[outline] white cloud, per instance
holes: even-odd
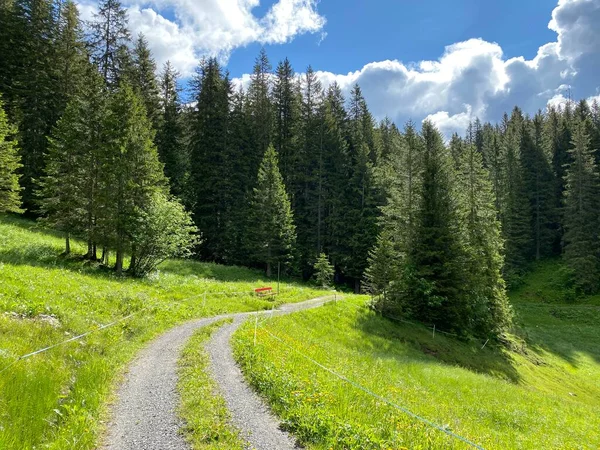
[[[557,40],[540,46],[535,57],[529,61],[523,57],[506,59],[500,45],[480,39],[472,39],[447,46],[439,60],[404,63],[398,60],[389,60],[369,63],[359,70],[344,75],[321,71],[316,73],[325,86],[337,81],[347,95],[355,83],[359,84],[375,117],[379,119],[388,116],[400,124],[408,119],[419,120],[430,118],[449,135],[452,131],[463,131],[471,117],[479,117],[483,120],[499,120],[502,114],[519,104],[526,112],[533,113],[549,104],[562,101],[569,85],[572,86],[572,96],[577,99],[599,93],[600,81],[597,76],[600,71],[600,6],[600,0],[560,0],[553,12],[549,27],[557,33]]]
[[[127,0],[123,3],[128,9],[130,20],[129,24],[133,35],[143,32],[147,38],[159,65],[170,59],[177,69],[185,76],[191,75],[200,57],[207,55],[218,56],[224,63],[234,49],[256,42],[264,44],[279,44],[288,42],[298,35],[306,33],[319,33],[325,25],[326,19],[317,12],[317,0],[278,0],[261,19],[251,12],[259,4],[259,0]],[[83,0],[79,5],[82,18],[89,20],[98,6],[96,0]],[[170,11],[175,20],[168,20],[160,11]]]

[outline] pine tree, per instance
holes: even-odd
[[[19,177],[17,171],[21,166],[15,139],[16,132],[16,128],[8,122],[8,118],[4,109],[2,100],[0,97],[0,212],[23,212],[20,208],[21,204],[20,194]]]
[[[354,279],[355,292],[360,292],[360,284],[368,263],[368,255],[376,240],[378,211],[376,186],[373,169],[374,142],[372,128],[372,118],[368,110],[360,88],[356,85],[351,94],[349,112],[349,141],[350,175],[346,184],[345,211],[346,217],[352,217],[345,225],[346,245],[344,257],[340,262],[346,275]],[[366,132],[366,123],[371,123],[371,130]]]
[[[532,123],[528,119],[523,125],[521,134],[520,151],[525,186],[528,196],[532,217],[531,224],[535,259],[551,256],[555,239],[555,206],[553,192],[555,182],[550,164],[544,153],[543,120],[541,113],[537,113]]]
[[[61,113],[57,86],[58,62],[56,52],[56,36],[58,28],[56,23],[53,3],[49,0],[15,0],[14,9],[15,32],[13,50],[16,54],[14,58],[9,58],[16,64],[13,78],[10,82],[12,120],[18,124],[18,137],[21,154],[22,169],[23,205],[26,210],[35,212],[36,204],[35,191],[37,187],[36,182],[43,174],[45,164],[44,157],[48,143],[47,138]]]
[[[185,190],[185,185],[188,175],[190,162],[185,143],[185,132],[182,117],[182,108],[178,86],[179,74],[167,60],[162,73],[160,81],[161,96],[160,98],[162,115],[156,137],[156,142],[160,159],[165,167],[165,174],[170,181],[171,191],[176,197],[183,198]]]
[[[131,38],[128,28],[128,18],[127,13],[119,0],[104,0],[99,4],[98,13],[94,15],[94,20],[89,24],[91,31],[90,45],[92,49],[92,59],[98,67],[105,82],[112,88],[116,86],[121,78],[130,68],[131,61],[128,48]]]
[[[224,244],[226,218],[230,200],[229,180],[230,174],[228,151],[229,99],[231,88],[229,81],[223,74],[216,58],[210,58],[201,66],[197,80],[196,93],[197,102],[195,116],[196,122],[191,144],[191,180],[194,192],[194,215],[195,223],[202,232],[204,239],[200,247],[200,253],[203,258],[220,261],[225,251]]]
[[[258,172],[257,184],[252,198],[251,211],[252,222],[251,227],[251,233],[248,237],[252,239],[253,255],[255,261],[266,265],[266,274],[270,278],[273,265],[278,263],[289,264],[291,259],[296,238],[296,234],[290,202],[279,170],[277,154],[271,145],[266,151]]]
[[[453,179],[451,159],[444,145],[440,132],[427,120],[423,125],[422,133],[424,142],[418,211],[416,217],[414,243],[409,255],[403,283],[403,296],[400,300],[403,310],[407,311],[415,318],[423,322],[436,324],[438,327],[460,331],[468,330],[470,317],[467,300],[464,295],[465,277],[464,268],[465,256],[462,246]]]
[[[377,237],[377,241],[375,246],[369,253],[368,266],[365,272],[365,278],[366,290],[371,293],[377,295],[381,294],[382,298],[378,303],[378,309],[388,311],[394,308],[388,304],[387,295],[391,285],[400,278],[400,265],[402,260],[402,256],[398,251],[398,247],[389,228],[384,228]]]
[[[596,293],[600,287],[600,254],[599,231],[600,227],[599,204],[600,184],[598,170],[586,131],[585,122],[579,121],[575,126],[573,135],[572,148],[569,152],[572,160],[567,169],[566,180],[564,219],[565,232],[564,237],[564,260],[572,272],[576,287],[585,293]]]
[[[133,87],[137,90],[144,103],[147,114],[155,130],[160,129],[160,93],[156,76],[157,69],[146,39],[143,34],[140,33],[133,49],[131,82]]]
[[[83,87],[87,65],[89,64],[87,51],[85,45],[84,35],[77,7],[73,1],[67,0],[60,8],[60,15],[58,24],[59,28],[56,50],[56,56],[58,63],[58,90],[56,93],[59,97],[59,103],[58,107],[61,112],[65,110],[67,104]]]
[[[502,152],[504,159],[503,164],[504,168],[503,185],[504,190],[503,199],[503,209],[501,213],[502,230],[505,241],[505,267],[504,272],[505,278],[509,285],[518,283],[519,278],[524,274],[533,255],[533,243],[531,223],[531,212],[521,159],[520,151],[521,133],[523,126],[523,119],[518,110],[513,116],[503,137],[503,148]]]
[[[300,116],[300,99],[297,92],[295,74],[290,62],[287,58],[278,64],[272,94],[273,98],[274,124],[273,142],[275,149],[280,157],[281,172],[285,183],[293,198],[296,192],[298,162],[298,139]]]
[[[464,295],[468,296],[468,303],[465,313],[469,315],[468,330],[479,335],[498,335],[510,325],[512,314],[505,289],[505,283],[502,277],[503,261],[503,244],[500,231],[500,223],[497,217],[492,184],[489,179],[489,173],[483,166],[482,156],[475,144],[460,141],[461,149],[457,163],[457,184],[456,195],[458,196],[463,239],[466,255],[465,268],[467,283],[463,288]]]
[[[247,95],[248,104],[246,109],[249,116],[250,134],[250,146],[247,161],[251,173],[256,174],[259,166],[264,154],[271,143],[271,138],[273,127],[273,106],[271,102],[271,65],[264,49],[261,49],[255,63]]]
[[[297,167],[293,187],[293,204],[298,232],[298,248],[300,255],[300,264],[303,271],[310,271],[311,263],[323,249],[323,174],[323,150],[321,108],[323,99],[322,86],[310,65],[301,80],[302,94],[300,135],[299,137],[300,143],[297,158]]]
[[[323,246],[324,250],[330,257],[334,266],[338,266],[344,258],[347,220],[345,213],[345,201],[347,180],[350,174],[350,162],[348,157],[347,128],[347,116],[344,106],[345,100],[338,84],[334,83],[328,88],[323,107],[323,191],[324,229]]]
[[[81,90],[72,97],[63,116],[52,132],[46,163],[45,175],[40,181],[39,193],[40,199],[40,208],[46,222],[65,233],[65,252],[70,254],[70,238],[73,233],[84,237],[88,245],[87,258],[96,260],[96,246],[102,238],[98,223],[112,199],[108,198],[102,204],[100,195],[104,182],[103,162],[106,157],[106,133],[104,128],[107,118],[107,108],[103,82],[94,67],[88,66]],[[109,186],[104,186],[104,190],[109,190]]]
[[[106,174],[106,181],[102,194],[106,207],[104,228],[110,230],[109,243],[115,248],[116,254],[115,269],[117,273],[122,273],[125,251],[132,250],[131,267],[136,267],[136,248],[131,246],[136,224],[142,212],[147,211],[155,194],[166,192],[167,184],[156,148],[153,143],[154,133],[145,112],[143,102],[127,83],[121,83],[110,100],[110,112],[104,125],[107,132],[107,149],[103,169]]]

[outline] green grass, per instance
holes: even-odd
[[[147,280],[119,278],[99,266],[76,259],[61,258],[63,239],[29,221],[12,216],[0,215],[0,372],[21,355],[59,342],[137,312],[133,318],[79,340],[19,362],[0,373],[0,449],[87,449],[97,447],[102,431],[102,421],[106,420],[107,404],[126,364],[146,342],[172,326],[187,320],[229,312],[268,309],[279,303],[299,301],[322,295],[321,291],[295,283],[282,283],[281,295],[274,301],[252,295],[252,288],[273,283],[256,271],[242,268],[221,266],[190,261],[169,261],[161,265],[159,273]],[[74,252],[82,254],[85,250],[80,243],[73,242]]]
[[[180,414],[186,424],[184,432],[194,450],[244,450],[244,443],[235,428],[231,426],[229,413],[224,400],[218,392],[216,384],[208,373],[209,356],[204,347],[214,331],[225,323],[231,323],[231,318],[198,330],[185,347],[180,363],[178,388],[182,399]]]
[[[584,299],[581,303],[559,304],[559,298],[544,298],[545,292],[554,293],[551,287],[557,261],[542,266],[511,296],[517,315],[517,328],[507,347],[455,340],[419,325],[390,322],[364,307],[365,298],[356,297],[320,308],[270,320],[259,328],[255,347],[253,324],[245,324],[234,336],[235,353],[252,385],[265,396],[285,425],[310,449],[411,449],[470,448],[466,444],[426,425],[384,402],[361,391],[316,366],[293,348],[383,397],[488,449],[596,449],[600,446],[600,308],[594,306],[595,299]]]

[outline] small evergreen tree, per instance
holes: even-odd
[[[273,264],[290,262],[296,239],[296,228],[294,224],[290,202],[279,170],[277,154],[273,147],[269,145],[259,169],[257,183],[252,200],[251,223],[251,236],[254,259],[257,262],[266,264],[266,274],[270,278]]]
[[[331,286],[333,282],[334,270],[333,265],[329,262],[329,258],[325,253],[321,253],[318,257],[313,267],[314,273],[314,278],[318,285],[325,288]]]
[[[16,128],[8,122],[1,97],[0,98],[0,212],[23,212],[20,208],[21,204],[20,194],[19,177],[17,171],[21,166],[15,139],[16,132]]]

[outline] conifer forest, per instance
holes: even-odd
[[[516,105],[496,124],[474,120],[462,135],[445,136],[431,123],[375,121],[358,84],[346,96],[336,83],[324,87],[311,67],[294,68],[290,60],[271,61],[264,50],[257,55],[248,86],[235,84],[217,58],[202,59],[192,82],[185,84],[170,62],[158,68],[144,36],[130,33],[126,11],[118,0],[103,0],[92,23],[83,23],[72,0],[0,0],[0,212],[25,213],[62,234],[67,255],[75,238],[86,243],[85,259],[98,261],[123,276],[146,276],[168,257],[189,256],[204,261],[264,269],[267,276],[277,277],[278,271],[307,280],[315,276],[315,263],[334,266],[333,283],[373,295],[374,308],[385,315],[414,319],[449,331],[484,337],[499,336],[514,320],[506,289],[518,287],[536,260],[562,257],[572,293],[593,294],[600,293],[600,105],[575,100],[528,116]]]

